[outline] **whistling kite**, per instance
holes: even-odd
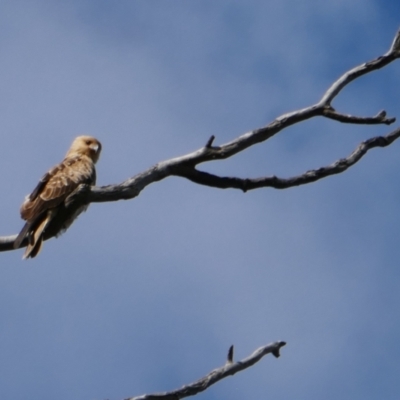
[[[63,233],[72,223],[79,214],[87,209],[88,205],[80,206],[66,206],[65,201],[80,184],[94,185],[96,181],[95,165],[101,152],[101,143],[95,138],[88,136],[79,136],[73,142],[63,161],[48,171],[42,178],[31,194],[27,196],[20,210],[21,216],[26,222],[14,243],[14,248],[19,248],[26,237],[29,241],[23,258],[32,258],[38,255],[41,249],[43,240]]]

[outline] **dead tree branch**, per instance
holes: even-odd
[[[198,184],[224,189],[228,188],[241,189],[243,192],[264,187],[271,187],[277,189],[285,189],[310,183],[317,181],[331,175],[342,173],[356,163],[371,149],[377,147],[385,147],[389,145],[398,138],[400,137],[400,128],[398,128],[387,135],[375,137],[362,142],[348,157],[338,160],[331,165],[308,171],[300,175],[289,178],[280,178],[275,176],[250,179],[243,179],[235,177],[221,177],[191,168],[186,169],[182,168],[180,175]]]
[[[389,145],[399,137],[400,133],[399,127],[385,136],[378,136],[362,142],[352,154],[327,166],[312,170],[291,178],[281,178],[274,176],[255,178],[221,177],[196,169],[198,165],[207,162],[226,159],[256,144],[266,141],[281,131],[293,125],[315,117],[324,117],[344,123],[359,124],[382,124],[389,125],[395,122],[395,117],[386,118],[386,111],[380,111],[376,116],[368,117],[360,117],[337,112],[331,104],[340,91],[357,78],[384,67],[400,57],[400,29],[394,39],[389,51],[383,55],[371,61],[362,64],[346,72],[332,84],[317,103],[306,108],[285,114],[277,118],[266,126],[246,133],[227,143],[217,146],[212,146],[216,137],[212,136],[203,147],[191,153],[161,162],[119,184],[97,187],[90,187],[82,185],[67,199],[67,206],[75,207],[95,202],[107,202],[132,199],[139,195],[144,188],[153,183],[171,176],[177,176],[185,178],[195,183],[222,189],[229,188],[239,189],[243,191],[265,187],[284,189],[313,182],[331,175],[343,172],[360,160],[369,150],[375,147],[384,147]],[[16,235],[0,237],[0,251],[12,250]],[[26,242],[20,245],[25,246]]]
[[[227,361],[225,365],[212,371],[204,377],[179,389],[168,392],[141,395],[141,396],[127,398],[126,400],[177,400],[185,397],[192,396],[204,391],[217,382],[225,378],[250,367],[259,361],[267,354],[272,353],[277,359],[280,355],[280,348],[286,345],[286,342],[278,341],[259,348],[246,358],[237,362],[233,362],[233,345],[229,349]]]

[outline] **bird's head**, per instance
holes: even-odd
[[[99,158],[101,152],[102,146],[100,142],[96,138],[89,136],[80,136],[75,138],[68,152],[67,153],[67,157],[75,155],[85,155],[89,157],[95,164]]]

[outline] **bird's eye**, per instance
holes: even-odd
[[[90,146],[91,142],[90,140],[86,140],[85,142],[88,146],[89,144]]]

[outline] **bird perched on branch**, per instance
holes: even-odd
[[[99,157],[102,147],[100,142],[92,136],[79,136],[73,142],[63,161],[48,171],[42,178],[31,194],[27,196],[20,210],[21,216],[26,222],[14,243],[14,248],[19,248],[26,237],[28,244],[23,258],[34,258],[40,252],[43,240],[60,235],[70,226],[80,213],[86,210],[89,205],[72,205],[66,206],[66,199],[82,184],[94,185],[96,181],[95,164]]]

